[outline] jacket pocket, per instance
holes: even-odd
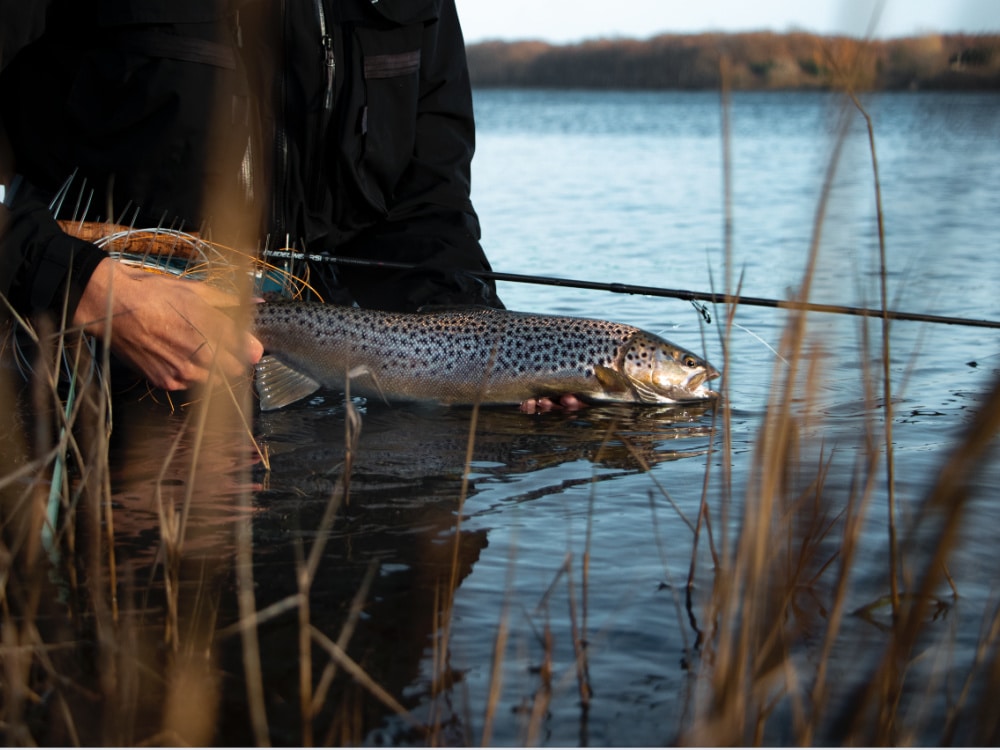
[[[389,33],[357,29],[361,58],[362,83],[364,98],[357,125],[362,144],[358,171],[366,197],[381,211],[385,211],[392,205],[394,189],[413,157],[415,152],[420,91],[420,71],[423,24],[416,24],[396,29]]]
[[[441,0],[381,0],[372,4],[372,8],[385,19],[398,24],[409,24],[435,19],[440,13]]]
[[[365,57],[363,64],[364,77],[368,82],[375,79],[392,78],[419,73],[420,59],[421,54],[420,49],[408,52],[374,55]]]

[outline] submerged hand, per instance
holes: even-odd
[[[561,409],[567,411],[576,411],[585,407],[585,403],[576,398],[573,394],[563,394],[556,403],[551,399],[547,397],[543,397],[536,399],[528,399],[520,404],[520,411],[531,414],[538,412],[547,412],[554,409]]]
[[[125,266],[109,258],[99,264],[84,291],[72,322],[97,337],[104,337],[106,326],[110,325],[111,349],[120,357],[141,373],[155,386],[170,390],[179,390],[223,376],[231,378],[239,377],[262,356],[262,344],[218,308],[238,306],[238,300],[234,296],[203,283],[188,281]]]

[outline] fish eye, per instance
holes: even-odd
[[[692,355],[689,354],[684,356],[682,362],[684,366],[690,368],[694,368],[699,367],[700,363],[698,359]]]

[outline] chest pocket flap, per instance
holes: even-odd
[[[408,24],[431,21],[439,16],[441,0],[373,0],[372,8],[386,19],[398,24]]]

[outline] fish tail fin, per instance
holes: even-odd
[[[259,398],[260,406],[263,411],[278,409],[307,397],[320,388],[320,384],[309,376],[290,367],[272,355],[265,355],[255,366],[256,374],[255,385]]]

